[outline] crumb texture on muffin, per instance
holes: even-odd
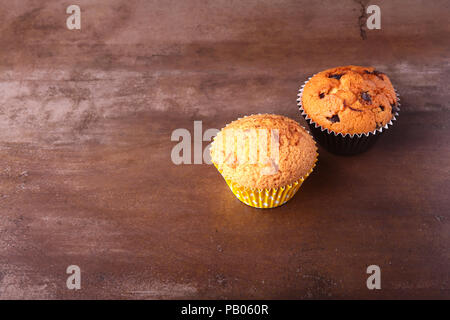
[[[371,67],[345,66],[329,69],[321,72],[312,77],[306,84],[303,90],[301,101],[303,109],[312,121],[325,128],[338,133],[358,134],[371,132],[384,126],[390,122],[394,113],[398,110],[396,93],[389,78],[383,73],[378,71]]]
[[[211,159],[218,167],[224,177],[244,187],[262,189],[276,188],[289,185],[307,175],[313,167],[317,157],[317,148],[313,139],[296,121],[283,116],[267,114],[261,114],[243,117],[230,123],[217,134],[211,148]],[[275,146],[278,152],[274,151]],[[263,154],[268,155],[263,158]]]

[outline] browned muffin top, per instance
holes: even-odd
[[[284,116],[268,114],[259,114],[244,117],[230,123],[218,133],[211,147],[211,155],[212,159],[224,177],[244,187],[261,189],[277,188],[291,184],[308,174],[313,167],[317,157],[317,148],[313,139],[297,122]]]
[[[378,71],[371,67],[345,66],[325,70],[313,76],[306,84],[303,90],[301,101],[303,109],[312,121],[325,128],[337,133],[347,134],[358,134],[371,132],[384,126],[390,122],[394,113],[398,110],[396,93],[388,77],[383,73]]]

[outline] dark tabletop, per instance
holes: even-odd
[[[449,82],[450,78],[449,1],[372,1],[381,7],[381,30],[366,30],[364,8],[368,1],[179,1],[77,0],[82,12],[82,30],[66,29],[66,4],[59,1],[28,1],[2,2],[0,15],[0,298],[63,298],[180,299],[189,298],[450,298],[450,214]],[[292,200],[278,209],[258,210],[238,202],[214,167],[207,164],[173,164],[170,154],[177,142],[171,141],[171,132],[182,127],[194,133],[194,121],[202,121],[202,131],[218,128],[243,115],[268,112],[290,116],[306,126],[296,107],[296,94],[300,84],[313,74],[326,68],[350,64],[373,66],[389,75],[401,97],[402,107],[399,119],[367,153],[351,157],[335,156],[320,148],[319,164]],[[366,267],[377,264],[381,269],[382,290],[366,289]],[[81,269],[81,290],[66,289],[66,267],[77,264]]]

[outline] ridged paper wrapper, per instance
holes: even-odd
[[[313,166],[307,174],[291,184],[276,188],[261,189],[245,187],[238,184],[226,178],[222,175],[224,179],[232,192],[239,200],[245,204],[255,208],[274,208],[283,205],[293,197],[306,179],[312,172],[317,163],[318,154],[316,154],[316,158]],[[214,162],[213,163],[218,170],[222,174],[222,172]]]

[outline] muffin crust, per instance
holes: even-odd
[[[218,167],[224,177],[244,187],[259,189],[277,188],[291,184],[303,177],[313,168],[317,157],[317,148],[313,139],[297,122],[284,116],[267,114],[260,114],[243,117],[230,123],[218,133],[211,147],[211,159]],[[262,148],[266,148],[267,161],[252,161],[252,150],[255,150],[257,156],[261,155]],[[270,137],[278,139],[278,159],[275,163],[271,149],[272,141]],[[249,156],[238,161],[237,151]],[[261,137],[259,133],[268,131],[267,139]],[[257,130],[258,134],[254,136],[248,133],[255,129]],[[236,137],[230,142],[230,136]]]
[[[309,80],[304,87],[301,101],[303,109],[312,121],[325,128],[337,133],[347,134],[358,134],[367,133],[383,127],[390,122],[398,108],[396,93],[388,77],[383,73],[378,71],[371,67],[346,66],[329,69],[318,73]]]

